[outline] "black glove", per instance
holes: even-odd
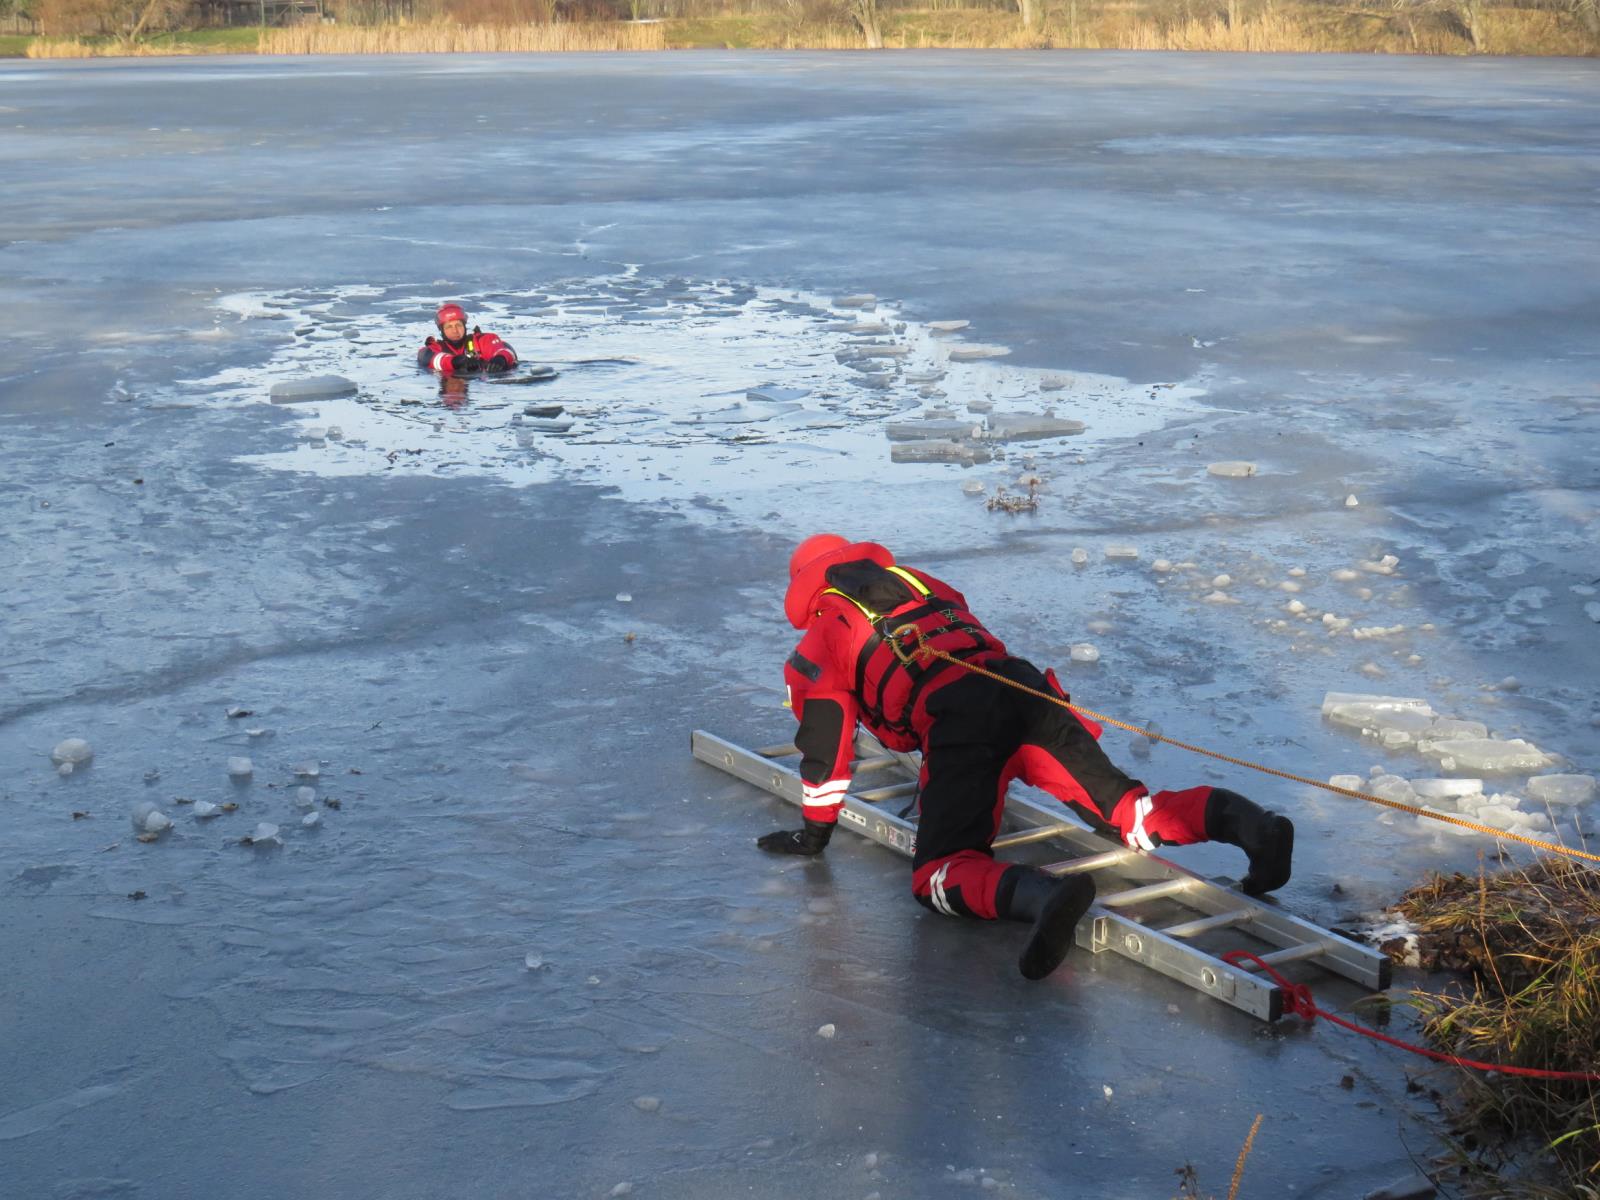
[[[502,373],[509,370],[512,364],[502,358],[496,357],[488,360],[485,369],[490,373]]]
[[[803,829],[794,831],[778,831],[757,839],[757,845],[760,849],[774,853],[811,856],[821,853],[830,840],[836,824],[813,821],[806,819]]]
[[[463,353],[457,353],[452,355],[449,361],[453,372],[459,373],[476,369],[476,359]]]

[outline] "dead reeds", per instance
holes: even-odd
[[[1418,927],[1424,967],[1466,972],[1471,992],[1416,993],[1410,1002],[1423,1014],[1425,1035],[1444,1052],[1512,1067],[1579,1073],[1600,1071],[1600,872],[1553,855],[1525,869],[1492,874],[1437,876],[1407,894],[1397,907]],[[1490,1188],[1496,1196],[1548,1196],[1550,1182],[1564,1188],[1560,1195],[1600,1195],[1600,1087],[1590,1081],[1542,1079],[1463,1071],[1459,1094],[1451,1101],[1459,1138],[1475,1164],[1495,1176]],[[1560,1178],[1508,1184],[1498,1170],[1519,1145],[1532,1146]]]
[[[304,25],[263,31],[258,44],[259,53],[277,55],[337,54],[342,55],[454,53],[498,53],[632,51],[664,50],[667,46],[660,24],[602,23],[562,23],[507,26],[466,26],[445,21],[425,24],[366,27],[321,25]]]

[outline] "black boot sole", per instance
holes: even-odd
[[[1250,896],[1258,896],[1282,887],[1290,879],[1294,839],[1294,825],[1289,819],[1280,815],[1274,815],[1270,818],[1272,829],[1257,852],[1251,856],[1250,868],[1240,885],[1241,891]]]
[[[1096,894],[1093,880],[1086,875],[1072,875],[1062,879],[1043,907],[1032,928],[1029,939],[1018,961],[1020,973],[1029,980],[1042,980],[1058,968],[1072,947],[1076,925],[1091,905]]]

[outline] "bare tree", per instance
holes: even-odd
[[[877,0],[849,0],[848,7],[851,17],[863,34],[868,49],[882,49],[883,44],[877,4]]]

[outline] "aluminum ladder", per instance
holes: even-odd
[[[1275,969],[1306,961],[1373,991],[1389,987],[1391,966],[1388,956],[1154,855],[1131,849],[1082,825],[1056,800],[1040,803],[1013,786],[1007,798],[1002,831],[993,844],[995,851],[1041,843],[1067,851],[1073,857],[1041,866],[1054,875],[1094,871],[1098,898],[1076,930],[1076,944],[1092,953],[1115,952],[1269,1023],[1283,1015],[1284,991],[1252,965],[1236,966],[1219,957],[1228,950],[1247,949]],[[908,857],[915,851],[915,821],[894,810],[908,808],[916,793],[920,756],[891,751],[863,732],[856,739],[851,788],[844,798],[840,825]],[[690,737],[694,757],[799,806],[803,800],[798,771],[781,761],[799,756],[792,742],[752,751],[698,729]]]

